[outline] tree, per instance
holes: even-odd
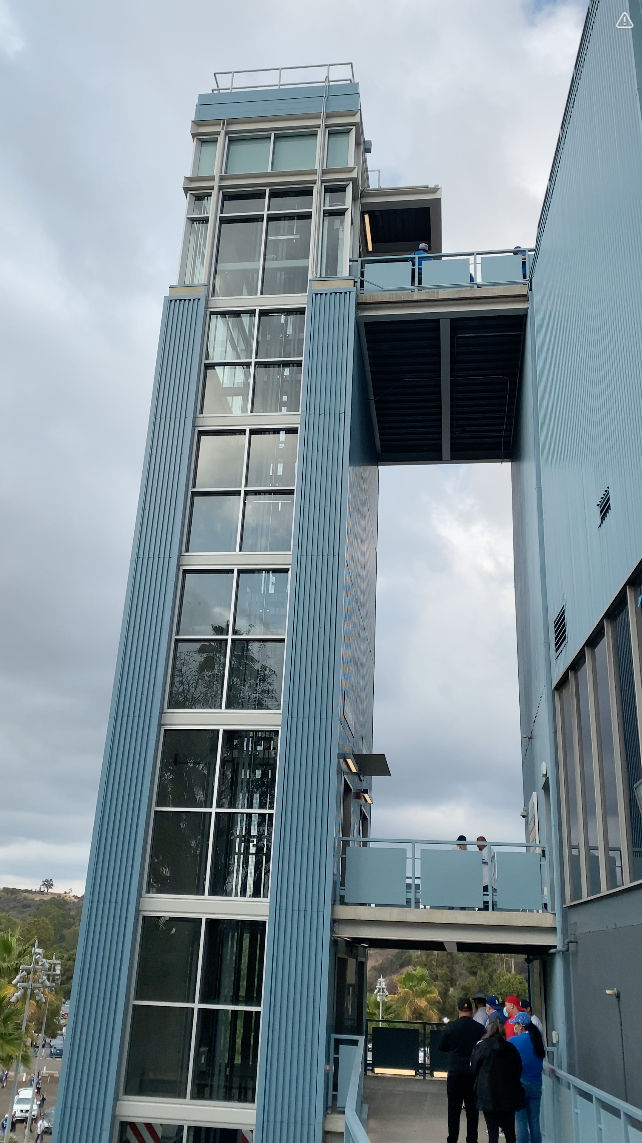
[[[47,951],[47,955],[51,956],[55,942],[54,930],[50,921],[43,917],[33,917],[21,923],[19,932],[23,942],[33,947],[34,942],[37,941],[40,947]]]
[[[387,1006],[391,1017],[400,1020],[418,1020],[434,1022],[439,1021],[441,1000],[439,992],[430,979],[427,970],[421,967],[411,967],[397,978],[397,993],[389,998]]]
[[[7,997],[0,995],[0,1068],[9,1068],[19,1056],[21,1065],[26,1067],[30,1066],[30,1055],[22,1041],[22,1011],[19,1006],[13,1005]]]
[[[42,889],[47,893],[54,887],[54,880],[50,878],[47,878],[42,880],[40,887]]]
[[[0,932],[0,988],[9,984],[16,974],[22,961],[26,959],[27,947],[21,936],[13,932]],[[9,993],[14,990],[10,988]]]

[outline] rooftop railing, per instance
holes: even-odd
[[[352,262],[350,270],[361,292],[367,293],[464,288],[476,289],[490,286],[524,284],[528,281],[534,250],[517,247],[511,250],[495,250],[446,253],[432,255],[416,252],[405,255],[382,257],[365,257]]]
[[[545,912],[549,908],[546,852],[543,847],[533,844],[506,842],[489,842],[480,850],[475,842],[463,845],[457,841],[428,841],[401,839],[339,838],[337,845],[335,904],[396,906],[411,909],[430,908],[470,910]]]
[[[279,88],[285,86],[298,86],[342,82],[354,83],[354,71],[352,62],[252,70],[248,69],[214,73],[214,90],[219,92],[257,88]]]

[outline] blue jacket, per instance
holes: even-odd
[[[523,1082],[541,1085],[542,1079],[543,1059],[537,1058],[529,1032],[513,1035],[510,1042],[519,1052],[522,1060],[522,1073],[521,1078]]]

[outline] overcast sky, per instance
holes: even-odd
[[[191,164],[189,127],[197,94],[212,87],[212,70],[352,60],[361,89],[365,126],[384,185],[442,184],[445,249],[494,248],[532,242],[587,4],[517,0],[399,0],[392,9],[388,0],[327,0],[313,7],[289,0],[248,0],[242,5],[169,0],[0,0],[0,342],[1,348],[0,423],[2,558],[0,565],[0,746],[2,761],[1,885],[33,887],[50,875],[59,889],[83,886],[123,602],[163,297],[176,275],[184,209],[181,181]],[[376,834],[442,838],[460,832],[520,838],[521,783],[513,602],[509,467],[383,469],[381,477],[376,748],[387,751],[395,778],[376,788]]]

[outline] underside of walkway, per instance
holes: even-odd
[[[364,1080],[364,1101],[368,1106],[367,1132],[370,1143],[444,1143],[447,1133],[446,1083],[444,1079],[379,1076],[367,1076]],[[462,1115],[464,1130],[461,1137],[465,1137],[465,1120]]]
[[[443,909],[409,909],[384,906],[336,905],[333,909],[333,937],[365,942],[371,947],[389,948],[438,949],[449,951],[505,952],[518,949],[525,955],[541,955],[556,946],[556,919],[553,913]]]

